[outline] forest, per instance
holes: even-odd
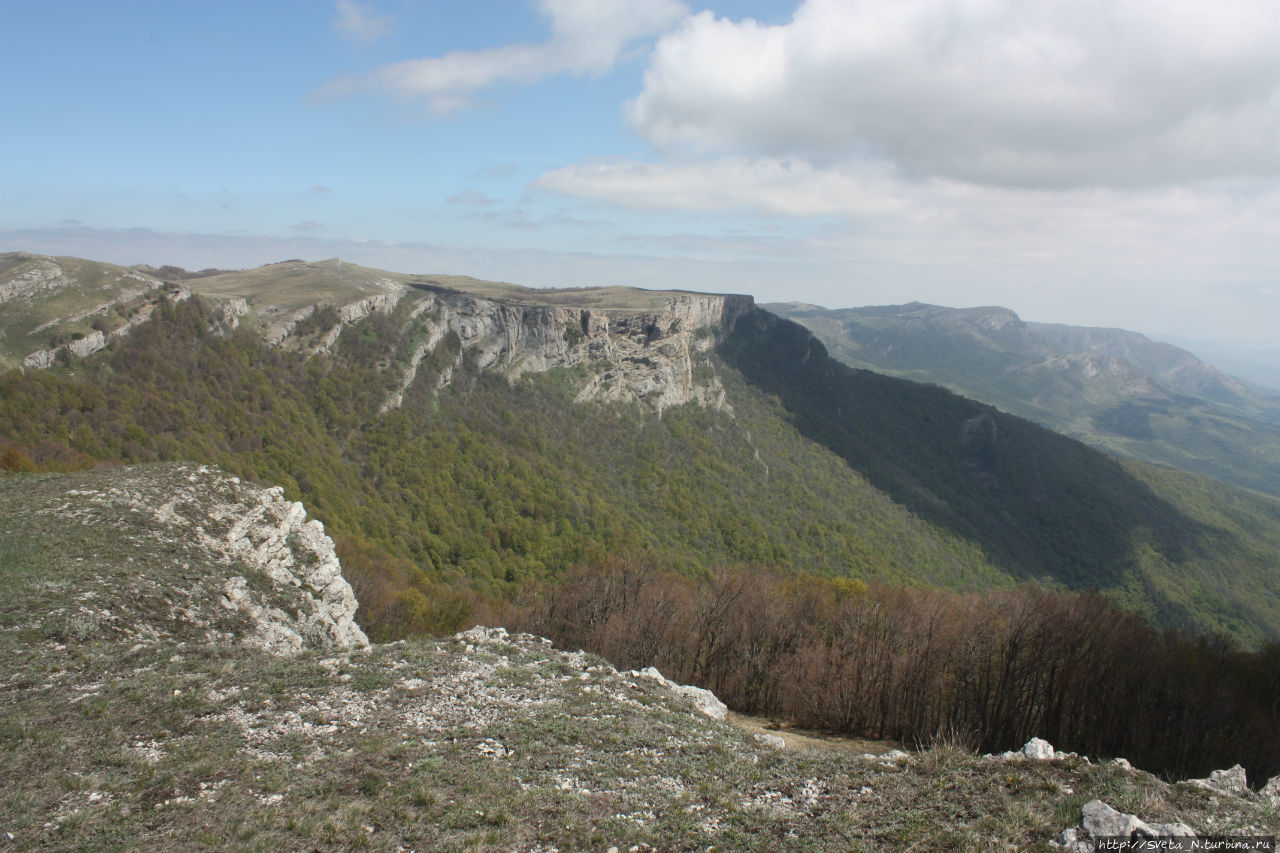
[[[1029,587],[963,594],[793,575],[759,567],[720,572],[700,584],[649,562],[613,560],[529,591],[504,619],[526,630],[550,637],[563,647],[591,650],[628,669],[654,665],[677,682],[704,685],[734,709],[821,730],[902,741],[923,747],[943,743],[991,753],[1015,748],[1038,735],[1063,750],[1099,758],[1119,757],[1171,779],[1207,776],[1212,770],[1242,762],[1252,779],[1264,780],[1280,771],[1280,643],[1245,653],[1223,639],[1159,630],[1095,594],[1053,592]]]

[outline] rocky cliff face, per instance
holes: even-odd
[[[456,336],[460,348],[439,382],[443,385],[466,360],[481,370],[494,370],[510,379],[559,367],[586,366],[590,375],[579,394],[579,400],[628,400],[654,411],[694,401],[713,406],[724,406],[723,391],[714,377],[700,382],[695,379],[697,363],[753,304],[751,297],[696,294],[674,294],[657,310],[577,308],[548,305],[514,305],[462,294],[440,293],[416,297],[412,314],[424,336],[400,382],[400,391],[389,398],[384,408],[399,406],[404,391],[415,380],[418,364],[450,335]]]
[[[184,633],[207,641],[259,648],[274,654],[296,654],[307,648],[351,649],[368,646],[368,639],[353,619],[358,605],[351,587],[342,574],[333,543],[318,520],[308,520],[304,505],[284,499],[282,488],[255,486],[207,466],[164,465],[108,470],[81,475],[79,484],[33,510],[49,524],[85,528],[85,538],[109,524],[137,554],[167,552],[173,565],[150,570],[139,567],[131,583],[157,588],[164,607],[139,606],[134,614],[118,606],[106,616],[139,639],[157,639],[171,635],[173,624],[185,625]],[[195,584],[185,584],[185,566],[206,566]],[[149,595],[114,590],[113,598],[143,603]]]
[[[402,334],[415,341],[396,391],[385,400],[384,410],[399,407],[423,360],[448,340],[455,342],[447,365],[436,381],[443,386],[464,363],[511,379],[556,368],[584,367],[586,374],[578,399],[634,402],[651,412],[691,402],[723,408],[725,395],[713,373],[696,370],[714,345],[754,303],[750,297],[674,292],[657,293],[624,289],[541,291],[459,279],[457,287],[428,285],[411,277],[330,262],[287,262],[247,271],[196,277],[174,286],[132,269],[71,259],[5,254],[0,260],[0,302],[22,303],[44,319],[23,335],[30,340],[63,339],[68,342],[17,353],[24,369],[50,368],[62,349],[70,356],[87,357],[150,317],[157,301],[199,295],[212,307],[214,322],[227,331],[252,315],[268,345],[319,355],[331,352],[344,333],[377,313],[407,318]],[[49,294],[74,291],[82,297],[72,313],[45,301]],[[331,308],[318,335],[315,331],[320,307]]]

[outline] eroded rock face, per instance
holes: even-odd
[[[268,597],[255,595],[247,578],[238,574],[225,583],[223,605],[247,613],[259,628],[244,641],[274,653],[295,653],[310,645],[349,648],[369,645],[367,637],[354,621],[357,604],[352,588],[342,575],[332,539],[325,534],[321,521],[309,520],[303,504],[286,500],[280,487],[263,488],[248,485],[232,477],[223,477],[218,485],[223,498],[208,500],[194,513],[198,494],[180,494],[154,510],[157,520],[186,526],[204,545],[228,561],[239,561],[267,576],[277,589],[292,593],[291,613],[269,602]],[[193,484],[203,477],[218,476],[205,466],[193,470]],[[183,503],[185,512],[176,511]]]
[[[67,491],[63,505],[39,511],[59,519],[59,523],[108,524],[129,532],[140,554],[171,554],[153,572],[170,591],[165,599],[175,603],[164,611],[128,618],[127,634],[158,639],[170,633],[170,622],[180,622],[202,632],[206,641],[239,643],[279,654],[294,654],[306,648],[367,648],[368,639],[353,619],[358,605],[351,587],[342,574],[334,546],[318,520],[308,520],[303,504],[286,500],[280,487],[266,488],[246,483],[209,466],[166,465],[119,469],[85,477],[101,485]]]
[[[750,297],[689,294],[672,295],[661,309],[649,311],[512,305],[460,294],[422,296],[412,315],[422,326],[425,340],[418,346],[396,392],[387,401],[383,410],[399,406],[404,392],[415,379],[419,364],[449,335],[455,335],[460,349],[437,383],[447,384],[453,372],[467,360],[478,369],[497,371],[509,379],[562,367],[586,366],[590,373],[577,399],[636,402],[646,409],[659,412],[670,406],[693,402],[716,407],[725,406],[723,390],[717,378],[695,379],[698,358],[709,352],[719,337],[731,331],[736,320],[754,306]]]

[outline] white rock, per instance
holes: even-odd
[[[1236,796],[1246,796],[1249,792],[1245,769],[1238,764],[1229,769],[1213,771],[1207,779],[1191,779],[1186,781],[1199,787],[1221,794]]]
[[[786,742],[784,738],[779,735],[770,733],[757,733],[754,737],[762,744],[777,749],[782,749],[786,747]]]
[[[710,718],[717,720],[725,720],[728,713],[728,707],[722,702],[709,690],[688,685],[679,685],[666,678],[655,667],[651,666],[639,671],[633,670],[627,673],[633,677],[643,677],[657,681],[677,694],[693,702],[699,711]]]
[[[1026,743],[1021,750],[1021,755],[1027,759],[1038,760],[1053,760],[1055,756],[1055,751],[1053,746],[1046,741],[1037,737],[1034,737]]]
[[[1075,853],[1091,853],[1095,848],[1094,839],[1105,837],[1119,837],[1127,839],[1144,839],[1162,837],[1194,837],[1196,833],[1183,823],[1165,824],[1148,824],[1133,815],[1122,813],[1100,800],[1093,800],[1082,806],[1080,826],[1065,829],[1052,844]]]
[[[55,351],[41,349],[33,352],[24,357],[22,364],[24,368],[46,369],[55,363],[56,355]]]

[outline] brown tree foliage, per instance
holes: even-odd
[[[592,650],[626,669],[654,665],[672,679],[709,688],[737,711],[781,717],[799,725],[843,733],[927,744],[946,738],[987,752],[1015,748],[1037,735],[1061,748],[1097,757],[1124,756],[1144,768],[1178,779],[1241,762],[1259,782],[1280,771],[1280,646],[1246,653],[1224,640],[1159,631],[1098,595],[1057,593],[1031,587],[965,594],[929,589],[876,587],[761,568],[719,572],[699,583],[642,560],[614,560],[602,566],[585,567],[531,592],[506,617],[509,625],[549,636],[562,646]]]

